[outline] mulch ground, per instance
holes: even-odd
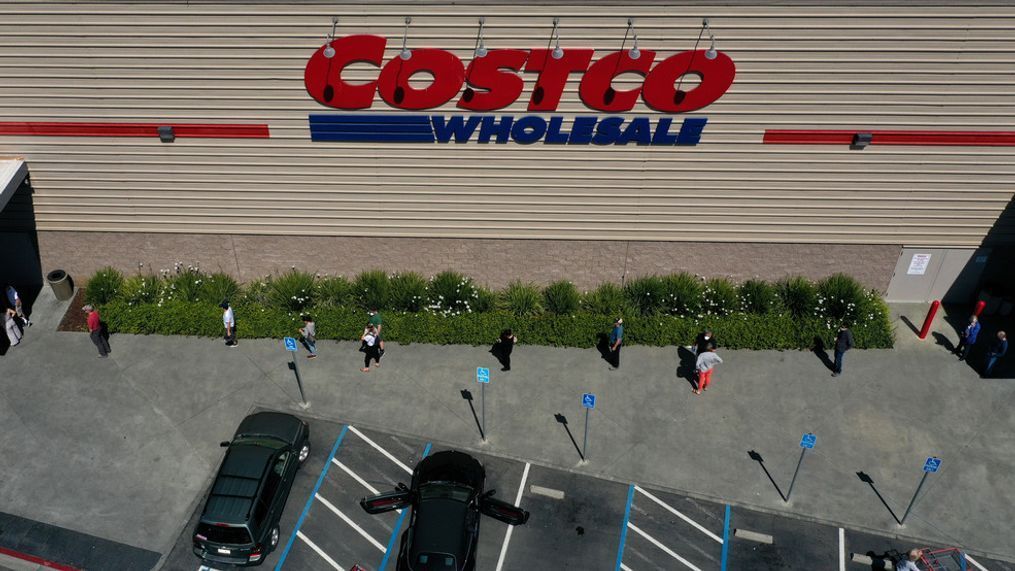
[[[84,304],[84,296],[85,290],[82,288],[77,290],[69,306],[58,327],[58,331],[82,332],[87,330],[87,314],[81,309]]]

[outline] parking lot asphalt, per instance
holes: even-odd
[[[915,547],[945,547],[920,544],[704,500],[636,484],[617,482],[472,451],[468,452],[482,462],[487,472],[487,489],[495,489],[497,498],[519,505],[532,514],[527,524],[513,528],[490,518],[482,518],[477,560],[477,570],[588,569],[639,571],[648,570],[749,570],[816,569],[859,571],[872,567],[850,561],[851,552],[878,554]],[[426,454],[447,448],[443,444],[351,425],[311,419],[312,454],[297,476],[280,524],[284,539],[261,567],[274,570],[349,571],[355,564],[367,571],[394,570],[400,537],[409,515],[397,512],[369,516],[359,507],[360,498],[389,490],[400,482],[409,483],[412,469]],[[195,510],[162,568],[172,571],[197,571],[203,566],[191,552],[191,535],[204,501]],[[1015,571],[1014,565],[977,557],[970,570]]]

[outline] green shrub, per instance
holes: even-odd
[[[701,306],[704,314],[709,316],[716,315],[721,316],[728,315],[738,310],[740,306],[737,288],[730,280],[723,278],[713,278],[706,281],[702,290],[702,301]]]
[[[388,308],[390,283],[388,275],[384,272],[379,270],[373,270],[360,273],[353,282],[353,292],[356,300],[360,307],[367,310]]]
[[[427,281],[417,273],[408,272],[391,276],[388,282],[389,286],[388,305],[391,309],[398,311],[419,312],[425,307],[427,295]]]
[[[504,308],[515,315],[534,315],[542,312],[542,295],[537,285],[529,283],[524,283],[520,281],[512,281],[501,293],[501,298]]]
[[[494,310],[496,306],[497,297],[495,293],[488,289],[483,287],[475,286],[475,300],[471,305],[471,311],[476,312],[488,312]]]
[[[446,271],[438,274],[430,279],[427,290],[428,300],[428,309],[432,312],[444,315],[455,315],[463,313],[471,313],[474,309],[474,305],[480,294],[471,279],[457,272]]]
[[[818,313],[822,315],[834,326],[843,323],[851,324],[856,323],[865,300],[865,293],[863,288],[854,278],[841,274],[835,274],[820,281],[817,286],[818,296]]]
[[[767,282],[755,279],[751,279],[744,282],[740,287],[740,297],[743,311],[747,313],[763,315],[771,313],[775,313],[781,310],[781,301],[778,295],[775,287]]]
[[[669,313],[675,315],[695,315],[701,310],[702,296],[702,281],[688,273],[682,272],[677,274],[668,275],[661,278],[663,290],[663,297],[662,308]]]
[[[337,307],[349,304],[353,298],[352,294],[353,286],[346,278],[340,276],[334,277],[327,276],[316,280],[314,297],[316,305],[322,307]]]
[[[559,315],[569,315],[574,313],[579,309],[581,300],[580,295],[573,283],[565,280],[561,280],[550,284],[544,290],[544,296],[545,308],[552,313]]]
[[[124,278],[121,272],[111,267],[106,267],[96,272],[88,282],[85,291],[85,301],[90,304],[95,305],[104,305],[115,299],[121,292],[124,282]]]
[[[190,265],[185,267],[180,264],[176,264],[174,273],[164,272],[165,277],[163,283],[163,287],[159,297],[164,301],[174,300],[188,302],[195,302],[199,300],[205,277],[197,266]]]
[[[665,300],[665,288],[662,279],[657,276],[647,276],[632,279],[625,285],[624,290],[631,302],[642,315],[652,315],[663,309]]]
[[[272,279],[270,275],[263,278],[248,283],[241,289],[238,302],[264,306],[270,305],[270,296]]]
[[[267,296],[269,305],[290,312],[297,313],[314,304],[315,284],[315,276],[309,273],[292,269],[285,273],[270,279],[267,283]]]
[[[224,300],[235,300],[240,291],[240,287],[232,277],[223,273],[214,273],[204,277],[198,296],[199,300],[206,302],[217,304]]]
[[[625,290],[616,284],[607,282],[592,291],[585,294],[582,300],[582,306],[585,311],[593,314],[615,316],[633,315],[637,313],[636,305],[632,304]]]
[[[782,303],[790,314],[798,319],[814,317],[817,306],[818,296],[816,288],[810,280],[799,276],[783,279],[775,285]]]
[[[126,279],[121,288],[118,297],[123,300],[132,305],[155,303],[158,301],[160,292],[162,287],[162,281],[157,277],[150,274],[139,274]]]

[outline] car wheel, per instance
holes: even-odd
[[[299,463],[303,464],[310,455],[310,445],[308,440],[304,444],[299,453]]]
[[[277,546],[279,539],[279,527],[275,526],[270,533],[269,543],[272,550]]]

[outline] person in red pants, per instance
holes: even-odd
[[[700,395],[702,391],[706,390],[711,381],[711,378],[715,365],[723,362],[721,358],[716,354],[714,346],[709,346],[707,351],[700,353],[697,358],[696,365],[696,369],[698,373],[698,386],[693,392]]]

